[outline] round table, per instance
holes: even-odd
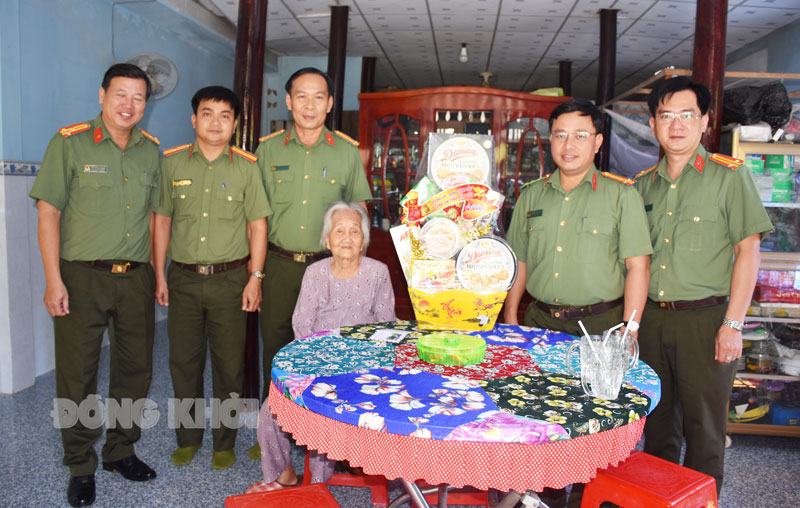
[[[413,481],[420,479],[432,484],[523,492],[589,482],[598,470],[625,460],[642,434],[645,418],[659,401],[660,387],[658,376],[643,362],[626,374],[619,398],[609,402],[584,395],[579,378],[566,374],[565,350],[577,337],[541,329],[498,324],[489,332],[461,332],[483,337],[487,343],[486,359],[476,366],[452,367],[424,363],[413,355],[416,339],[424,333],[412,320],[345,327],[295,340],[280,351],[274,359],[268,403],[282,429],[291,433],[299,444],[324,452],[332,459],[347,460],[370,474]]]

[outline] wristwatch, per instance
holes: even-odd
[[[253,276],[261,280],[262,280],[265,278],[265,274],[263,271],[259,270],[258,271],[250,272],[250,276]]]
[[[726,318],[723,319],[722,323],[740,332],[742,331],[743,327],[743,323],[735,320],[730,319],[726,317]]]
[[[635,332],[639,330],[639,323],[635,321],[631,320],[630,321],[626,321],[625,324],[626,328],[631,332]]]

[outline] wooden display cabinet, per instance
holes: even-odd
[[[413,311],[404,277],[387,226],[394,225],[400,214],[399,201],[415,183],[428,134],[432,132],[455,132],[493,135],[495,144],[495,168],[499,177],[498,190],[506,195],[502,217],[504,226],[508,225],[521,185],[552,171],[552,161],[549,157],[548,118],[553,109],[570,97],[553,97],[481,87],[441,87],[406,91],[359,94],[360,110],[359,129],[360,155],[373,191],[371,240],[368,255],[389,265],[396,299],[396,312],[400,319],[413,319]]]

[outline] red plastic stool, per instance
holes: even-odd
[[[610,467],[605,470],[598,470],[596,478],[586,485],[580,508],[595,508],[605,501],[617,504],[624,508],[665,508],[669,507],[682,508],[716,508],[718,504],[715,480],[710,476],[639,451],[634,451],[626,460],[615,467]]]
[[[373,506],[379,508],[384,508],[388,506],[389,502],[388,487],[387,480],[384,476],[378,475],[358,475],[342,473],[335,473],[325,485],[338,486],[363,487],[371,489],[372,501]],[[311,475],[309,465],[309,452],[306,450],[303,480],[303,485],[311,485]]]
[[[447,505],[485,506],[488,508],[490,505],[488,492],[476,489],[472,487],[466,487],[462,489],[449,489],[447,493]],[[425,497],[429,504],[438,504],[438,494],[425,495]],[[425,489],[431,487],[436,487],[422,480],[416,482],[420,489]]]
[[[324,484],[316,484],[280,489],[273,491],[239,495],[226,497],[225,508],[273,508],[277,507],[306,508],[342,508]]]

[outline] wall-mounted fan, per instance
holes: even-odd
[[[176,67],[170,59],[162,55],[155,53],[141,53],[130,57],[126,61],[126,63],[134,64],[141,68],[149,76],[152,86],[152,97],[156,99],[160,99],[166,96],[173,91],[177,84],[178,80],[178,72]]]

